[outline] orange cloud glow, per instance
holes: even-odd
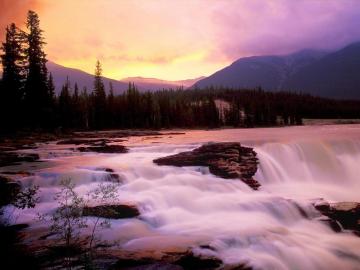
[[[360,38],[359,18],[360,14],[360,2],[356,0],[339,1],[335,0],[268,0],[226,0],[104,0],[0,0],[0,27],[4,29],[4,22],[25,22],[26,10],[30,8],[38,12],[47,43],[46,50],[49,59],[60,64],[93,73],[95,61],[99,59],[103,65],[104,75],[116,79],[132,76],[154,77],[171,80],[186,79],[210,74],[242,56],[268,54],[282,54],[305,48],[322,48],[329,49],[340,46]]]

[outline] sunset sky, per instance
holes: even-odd
[[[244,56],[270,54],[283,54],[306,48],[332,49],[341,47],[353,41],[360,40],[360,1],[356,0],[230,0],[226,1],[214,0],[60,0],[0,0],[0,36],[4,38],[4,26],[13,21],[23,27],[27,10],[32,9],[39,14],[47,44],[46,49],[48,59],[65,66],[81,69],[93,74],[96,58],[102,62],[105,76],[117,79],[132,76],[152,77],[171,80],[186,79],[210,74],[239,58]]]

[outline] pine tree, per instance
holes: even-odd
[[[50,99],[50,102],[53,106],[54,104],[54,102],[56,98],[55,89],[55,87],[52,74],[50,73],[49,72],[48,82],[47,80],[48,95]]]
[[[82,119],[81,122],[81,127],[88,129],[89,127],[89,96],[87,92],[87,88],[85,87],[84,87],[80,95],[80,107]]]
[[[79,91],[77,83],[75,83],[74,87],[74,91],[73,98],[75,105],[78,105],[79,99]]]
[[[105,116],[106,110],[106,96],[105,89],[102,78],[102,70],[101,65],[99,59],[96,63],[95,73],[94,78],[94,92],[93,90],[94,96],[94,127],[99,129],[104,127]]]
[[[59,96],[59,110],[60,122],[61,126],[66,128],[71,127],[72,119],[72,108],[70,90],[70,83],[68,77],[67,78],[65,83],[63,86]]]
[[[48,92],[47,81],[46,55],[44,52],[43,47],[45,43],[42,35],[43,31],[41,30],[39,25],[40,23],[38,15],[33,11],[28,12],[26,27],[27,25],[28,32],[26,35],[28,46],[26,49],[26,54],[28,65],[27,77],[25,87],[25,102],[28,118],[28,124],[35,126],[39,125],[43,127],[47,125],[47,115],[50,105],[49,90]]]
[[[23,45],[22,32],[13,24],[12,24],[6,28],[6,36],[5,41],[2,45],[1,50],[4,52],[1,56],[1,60],[3,68],[2,89],[0,93],[0,111],[3,122],[2,120],[1,126],[4,128],[13,128],[19,125],[19,119],[23,94],[24,79],[25,73],[24,64]]]

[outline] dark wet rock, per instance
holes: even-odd
[[[109,182],[118,183],[122,183],[122,181],[119,174],[115,173],[110,173],[105,176],[105,181]]]
[[[207,255],[194,254],[192,250],[185,250],[182,252],[172,252],[159,254],[159,252],[153,253],[139,252],[131,253],[127,253],[121,254],[116,264],[110,269],[145,270],[155,269],[172,270],[209,270],[218,269],[224,263],[218,258],[213,256]]]
[[[251,148],[241,146],[240,143],[234,142],[227,142],[223,143],[212,143],[206,144],[192,151],[184,152],[174,155],[153,160],[155,164],[161,165],[182,166],[208,166],[211,173],[222,178],[231,179],[238,178],[255,190],[260,186],[260,183],[252,177],[256,173],[258,161],[255,151]]]
[[[77,148],[78,151],[83,152],[89,152],[106,153],[127,153],[129,149],[122,145],[112,145],[104,144],[106,145],[95,146],[81,147]]]
[[[136,206],[130,205],[98,205],[100,206],[84,207],[83,212],[83,216],[92,216],[113,219],[132,218],[137,217],[141,214],[140,213]]]
[[[328,217],[333,221],[337,222],[345,229],[354,231],[358,235],[360,235],[360,203],[356,202],[343,202],[333,203],[321,202],[314,205],[316,209],[324,215]]]
[[[0,206],[3,206],[12,203],[21,189],[21,187],[20,183],[14,181],[10,178],[3,176],[0,175]]]
[[[323,223],[330,227],[334,232],[341,232],[342,230],[341,225],[335,220],[325,216],[323,216],[318,219],[318,220]]]
[[[118,183],[122,183],[122,181],[119,174],[115,173],[115,171],[113,169],[104,167],[103,167],[96,168],[96,171],[102,171],[106,173],[107,173],[104,180],[110,182]]]
[[[39,160],[39,155],[34,153],[21,153],[11,152],[3,151],[5,152],[0,152],[0,167],[5,166],[14,165],[18,164],[22,162],[34,162]]]
[[[0,174],[11,175],[23,177],[26,177],[34,175],[34,173],[26,171],[1,171]]]
[[[99,167],[94,170],[98,171],[102,171],[110,173],[114,173],[115,171],[113,169],[105,167]]]
[[[165,262],[157,262],[151,259],[152,258],[135,259],[129,258],[125,258],[123,259],[119,259],[113,267],[110,268],[113,270],[182,270],[184,269],[180,266]]]
[[[157,131],[145,130],[119,130],[117,131],[98,131],[82,132],[78,132],[76,133],[76,137],[83,138],[120,138],[136,136],[147,136],[166,135]]]
[[[216,269],[220,266],[222,265],[222,261],[216,257],[213,256],[197,255],[190,251],[182,256],[178,260],[174,262],[174,264],[179,265],[184,269],[191,270],[205,270]]]
[[[253,268],[245,263],[240,263],[242,264],[232,265],[226,266],[222,268],[218,269],[221,270],[253,270]]]
[[[75,138],[70,138],[72,139],[68,139],[62,140],[57,142],[58,145],[67,145],[72,144],[76,145],[85,144],[91,145],[96,144],[104,144],[109,141],[108,140],[102,139],[93,139]]]

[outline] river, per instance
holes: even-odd
[[[193,246],[197,252],[218,256],[226,264],[246,263],[257,269],[360,269],[360,238],[350,233],[335,233],[319,219],[319,214],[311,205],[321,198],[330,202],[351,201],[360,201],[360,125],[351,125],[334,125],[275,128],[180,131],[186,134],[171,134],[163,136],[132,137],[121,143],[131,148],[128,154],[109,154],[81,153],[71,149],[75,146],[59,145],[54,142],[39,145],[36,151],[44,162],[32,167],[23,164],[21,168],[31,170],[35,175],[20,178],[25,185],[35,184],[40,186],[40,201],[35,209],[21,210],[16,221],[30,223],[33,229],[41,225],[36,219],[37,213],[49,213],[55,209],[54,194],[59,191],[60,179],[71,178],[76,185],[75,191],[84,196],[106,177],[106,173],[97,168],[111,168],[120,176],[121,182],[116,202],[136,204],[141,212],[140,218],[111,221],[111,228],[101,231],[103,239],[116,242],[121,248],[128,250],[165,250],[175,246]],[[254,147],[260,162],[255,178],[262,185],[258,191],[254,191],[241,181],[221,179],[210,174],[206,168],[196,167],[185,167],[157,166],[151,161],[156,158],[193,149],[209,141],[237,141],[246,146]],[[207,245],[213,248],[201,248],[200,245]]]

